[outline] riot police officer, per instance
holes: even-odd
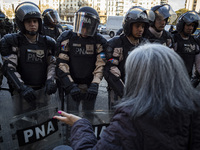
[[[82,101],[82,110],[85,111],[90,112],[94,110],[95,103],[97,94],[98,94],[98,90],[99,84],[102,79],[103,75],[103,68],[105,63],[102,57],[104,50],[106,46],[107,40],[97,32],[97,28],[100,21],[99,15],[96,10],[90,7],[81,7],[75,14],[74,25],[74,29],[72,32],[71,30],[65,31],[58,37],[57,43],[60,47],[59,55],[57,61],[58,62],[57,75],[59,79],[61,84],[64,89],[67,96],[67,111],[79,111],[79,105]]]
[[[150,21],[150,26],[145,32],[144,37],[148,39],[149,39],[150,42],[154,42],[162,44],[167,46],[171,48],[173,48],[173,39],[171,33],[165,30],[164,29],[167,23],[170,24],[174,22],[176,18],[177,15],[176,14],[173,10],[170,5],[166,4],[162,5],[157,5],[151,8],[151,9],[155,14],[155,19],[152,21]]]
[[[118,98],[123,96],[124,83],[125,77],[125,72],[124,67],[126,59],[131,51],[142,43],[147,42],[147,40],[142,37],[143,34],[145,29],[149,27],[149,19],[153,20],[155,16],[152,12],[144,8],[137,6],[133,6],[127,13],[124,19],[123,24],[123,29],[124,33],[119,36],[115,37],[108,41],[108,46],[106,50],[106,57],[107,61],[104,72],[104,76],[108,83],[109,102],[110,109],[114,103],[114,100],[118,99]]]
[[[43,19],[43,28],[42,33],[45,35],[47,35],[55,39],[55,41],[62,32],[63,32],[63,28],[62,27],[59,23],[60,19],[59,15],[57,11],[52,9],[47,9],[42,13]]]
[[[194,33],[198,26],[200,21],[200,16],[194,11],[189,11],[185,13],[178,18],[176,26],[176,31],[177,29],[178,33],[174,34],[174,38],[175,44],[174,50],[178,53],[183,60],[187,69],[189,76],[192,77],[193,68],[194,64],[197,72],[194,74],[196,74],[200,73],[200,53],[199,55],[200,50],[199,46],[200,46],[199,42],[192,34]]]
[[[13,26],[11,22],[10,23],[8,18],[6,18],[5,21],[5,26],[6,34],[14,32],[13,31]]]
[[[18,28],[19,26],[20,32],[18,33],[8,34],[3,37],[1,41],[1,53],[3,61],[3,74],[7,77],[11,92],[13,95],[18,94],[15,92],[19,92],[22,97],[29,103],[33,103],[36,99],[35,91],[45,87],[47,94],[51,94],[56,92],[56,85],[54,81],[55,73],[55,60],[54,56],[55,50],[55,40],[50,37],[41,35],[42,25],[42,17],[38,6],[31,2],[23,2],[16,7],[15,14],[16,21]]]

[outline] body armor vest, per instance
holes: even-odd
[[[125,68],[124,68],[126,60],[128,56],[131,52],[133,50],[138,46],[141,44],[139,44],[136,46],[130,43],[126,36],[122,35],[118,37],[115,38],[119,38],[117,40],[113,40],[113,41],[111,44],[110,42],[111,48],[112,46],[114,51],[114,48],[121,47],[123,48],[123,60],[119,62],[119,63],[118,67],[121,73],[121,78],[124,82],[125,78]],[[144,38],[140,38],[139,41],[140,43],[146,41]]]
[[[18,70],[20,74],[22,79],[25,83],[27,85],[36,86],[40,86],[44,85],[45,82],[47,77],[47,54],[48,56],[47,49],[47,45],[45,39],[40,36],[39,38],[39,42],[35,43],[37,44],[29,43],[25,37],[20,37],[24,39],[20,39],[19,42],[19,49],[18,66],[17,70]]]
[[[175,34],[174,36],[175,42],[175,46],[176,44],[175,50],[180,56],[183,60],[187,69],[188,72],[191,77],[192,73],[193,66],[195,62],[195,55],[199,52],[199,48],[197,44],[192,36],[190,36],[188,40],[184,40],[180,35],[181,34]]]
[[[69,63],[70,71],[72,77],[75,83],[82,84],[89,84],[92,82],[93,78],[93,74],[94,70],[96,67],[95,65],[97,57],[96,46],[96,42],[95,37],[91,37],[83,38],[80,37],[75,34],[70,38],[69,45],[69,55],[70,59]]]
[[[146,31],[145,32],[144,37],[148,39],[151,43],[158,43],[166,46],[170,48],[172,48],[173,47],[172,38],[169,33],[166,32],[168,31],[163,30],[163,32],[160,38],[158,38],[154,35],[148,30]]]

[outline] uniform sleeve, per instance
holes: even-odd
[[[63,37],[67,37],[69,33],[68,32],[66,36],[65,33],[67,32],[65,32],[58,38],[57,45],[59,46],[57,46],[59,50],[59,52],[57,60],[58,69],[60,70],[59,76],[64,76],[68,75],[67,76],[71,83],[72,81],[73,83],[73,80],[70,75],[69,60],[69,38],[65,38],[63,41]]]
[[[48,64],[47,73],[47,79],[54,79],[55,77],[55,72],[56,64],[56,60],[55,56],[48,56],[48,61],[47,59]]]
[[[93,73],[94,76],[93,79],[92,83],[97,83],[99,84],[103,77],[103,69],[105,65],[105,61],[103,57],[104,57],[105,53],[105,49],[107,45],[107,42],[105,38],[101,37],[100,41],[99,39],[98,41],[102,42],[100,44],[96,44],[97,50],[96,48],[97,58],[95,65],[96,67]]]
[[[195,38],[196,43],[197,41],[196,53],[197,53],[195,57],[195,66],[198,73],[200,74],[200,39]]]
[[[169,33],[169,40],[167,42],[168,47],[172,49],[174,49],[175,45],[174,46],[175,42],[174,39],[171,33]]]
[[[1,53],[4,67],[6,68],[9,67],[7,68],[11,68],[13,69],[16,76],[19,80],[19,81],[23,83],[23,80],[21,79],[21,75],[18,73],[16,67],[17,69],[18,63],[18,47],[16,43],[16,37],[10,34],[8,35],[6,35],[2,38],[1,43]]]
[[[196,69],[200,75],[200,53],[196,55],[195,58],[195,63]]]
[[[119,37],[115,38],[114,38],[108,42],[108,44],[106,52],[106,56],[107,62],[106,66],[109,67],[109,71],[114,75],[115,75],[115,76],[120,78],[121,77],[121,73],[118,67],[119,67],[119,63],[123,60],[123,48],[122,46],[118,46],[116,45],[120,45]]]
[[[47,70],[47,79],[54,79],[55,77],[56,60],[56,59],[55,55],[57,50],[56,47],[56,41],[52,38],[47,36],[45,37],[49,37],[47,39],[48,43],[47,41],[48,46],[47,44],[48,48],[48,54],[47,61],[48,65]]]
[[[108,42],[108,46],[106,50],[106,59],[107,61],[104,70],[104,77],[108,84],[115,92],[116,93],[121,97],[123,96],[123,94],[124,84],[121,78],[121,72],[119,68],[119,64],[123,59],[123,49],[119,40],[117,39],[120,37],[115,37],[117,38],[114,38],[110,41]]]

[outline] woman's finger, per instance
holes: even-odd
[[[62,116],[69,117],[71,115],[63,111],[59,110],[58,113],[62,115]]]
[[[59,116],[55,116],[52,118],[57,119],[61,121],[65,121],[66,119],[66,117]]]

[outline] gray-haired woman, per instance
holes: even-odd
[[[63,116],[55,116],[53,117],[68,124],[72,125],[72,147],[75,149],[99,149],[106,150],[106,149],[125,150],[199,150],[200,146],[200,112],[199,108],[200,94],[192,86],[182,59],[172,50],[165,46],[158,44],[146,44],[137,48],[131,52],[127,59],[125,67],[126,72],[125,87],[123,101],[119,104],[109,126],[104,131],[99,141],[97,141],[92,130],[91,124],[85,119],[60,111],[58,112]]]

